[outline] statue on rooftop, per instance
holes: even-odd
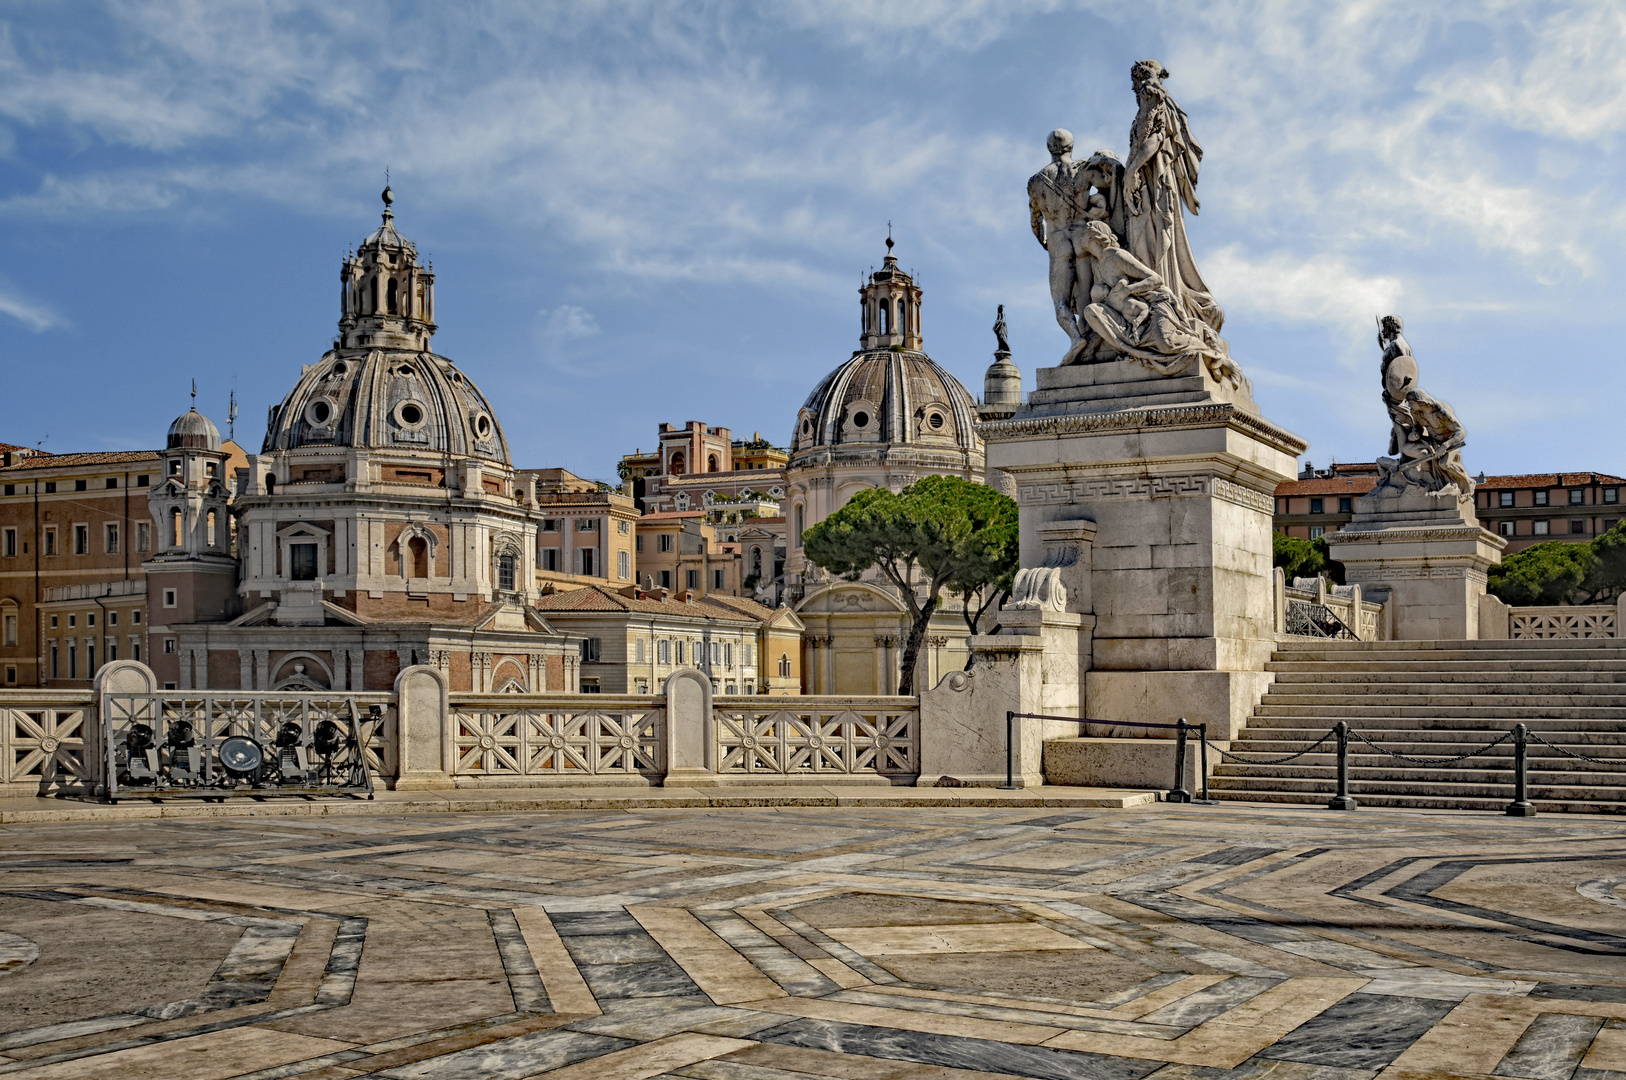
[[[1070,339],[1062,364],[1131,360],[1167,376],[1188,375],[1201,362],[1212,378],[1241,388],[1248,385],[1219,334],[1225,318],[1197,269],[1185,231],[1183,211],[1199,212],[1195,191],[1202,151],[1190,134],[1186,117],[1161,85],[1168,73],[1156,60],[1143,60],[1131,67],[1132,84],[1139,107],[1132,129],[1127,166],[1110,150],[1099,150],[1082,164],[1071,160],[1072,136],[1059,128],[1047,140],[1053,161],[1028,182],[1034,234],[1051,254],[1050,284],[1058,321]]]
[[[1460,457],[1467,433],[1449,405],[1420,389],[1418,365],[1402,333],[1403,323],[1399,316],[1389,315],[1379,319],[1378,343],[1383,350],[1380,370],[1383,386],[1382,397],[1391,419],[1390,457],[1378,457],[1380,480],[1374,494],[1389,489],[1400,492],[1416,489],[1429,494],[1453,488],[1461,499],[1471,502],[1475,486]]]

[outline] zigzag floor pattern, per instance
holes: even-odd
[[[236,819],[21,825],[0,829],[0,1078],[319,1080],[344,1077],[761,1080],[1035,1077],[1050,1080],[1436,1080],[1449,1077],[1626,1080],[1626,824],[1604,819],[1166,805],[1147,810],[897,809],[654,810],[346,819]]]

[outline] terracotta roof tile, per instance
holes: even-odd
[[[92,465],[110,465],[160,460],[158,452],[149,450],[138,451],[91,452],[33,456],[20,460],[1,471],[14,472],[21,470]]]
[[[731,605],[720,605],[710,598],[698,598],[692,602],[646,599],[625,596],[598,586],[590,586],[585,588],[547,594],[539,598],[535,606],[545,617],[551,613],[578,612],[627,612],[683,618],[732,622],[759,622],[772,615],[768,609],[752,604],[761,614]]]

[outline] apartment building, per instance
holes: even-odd
[[[565,469],[517,470],[516,481],[529,490],[532,501],[544,515],[537,536],[536,571],[537,585],[565,589],[599,584],[617,588],[634,582],[635,542],[639,515],[633,498],[619,492],[601,489],[600,484],[576,476]]]
[[[1481,476],[1476,478],[1475,506],[1481,526],[1509,540],[1504,555],[1547,540],[1588,541],[1617,524],[1626,516],[1620,509],[1626,478],[1593,472],[1554,473]],[[1277,532],[1309,540],[1344,527],[1353,516],[1355,501],[1378,484],[1376,463],[1337,464],[1319,471],[1308,463],[1298,479],[1277,486],[1274,525]]]

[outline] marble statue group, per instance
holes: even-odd
[[[1200,210],[1195,191],[1203,151],[1191,135],[1186,115],[1162,86],[1169,73],[1154,59],[1135,63],[1130,74],[1139,109],[1132,127],[1127,165],[1110,149],[1098,150],[1083,162],[1073,160],[1073,135],[1058,128],[1046,141],[1052,159],[1028,184],[1033,232],[1050,257],[1050,283],[1057,319],[1070,341],[1063,365],[1129,359],[1164,375],[1186,375],[1202,364],[1213,379],[1239,386],[1245,382],[1219,333],[1225,316],[1197,269],[1186,235],[1183,212]]]
[[[1377,462],[1382,478],[1377,488],[1403,491],[1416,488],[1429,493],[1441,491],[1454,484],[1461,499],[1471,500],[1475,486],[1462,461],[1461,449],[1466,440],[1466,431],[1449,405],[1420,389],[1418,365],[1402,333],[1402,319],[1391,314],[1379,320],[1378,344],[1382,350],[1381,369],[1383,400],[1393,424],[1387,457],[1379,457]]]

